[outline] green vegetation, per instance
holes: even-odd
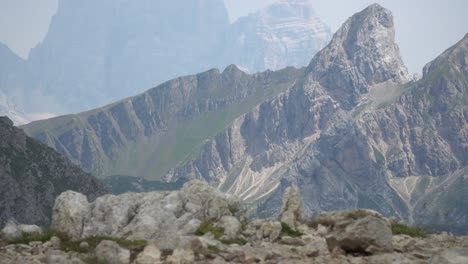
[[[27,244],[34,241],[39,241],[43,243],[48,241],[54,236],[60,238],[61,242],[61,250],[67,252],[71,251],[83,253],[86,253],[95,248],[101,241],[105,240],[109,240],[113,241],[117,243],[121,246],[128,249],[143,247],[147,245],[147,240],[130,240],[119,238],[104,236],[98,236],[86,238],[78,240],[73,240],[65,234],[47,230],[40,234],[25,234],[20,238],[9,242],[9,244]],[[87,242],[90,248],[86,249],[80,248],[80,243]]]
[[[202,236],[210,232],[214,235],[215,238],[219,240],[224,233],[224,228],[222,227],[215,227],[211,221],[206,221],[202,223],[195,232],[195,235],[200,236]]]
[[[298,237],[303,235],[304,233],[301,232],[292,228],[287,224],[283,222],[281,222],[281,227],[282,227],[281,231],[281,235],[284,236]]]
[[[222,244],[227,244],[229,245],[234,244],[241,245],[245,245],[248,241],[244,239],[240,238],[235,238],[233,239],[221,239],[220,242],[224,243]]]
[[[23,234],[22,237],[19,238],[15,240],[9,242],[9,244],[27,244],[30,242],[35,241],[39,241],[43,243],[50,240],[52,236],[65,237],[62,235],[58,235],[57,233],[47,230],[40,234],[34,233],[36,234]]]
[[[372,146],[375,158],[376,158],[376,164],[378,168],[383,168],[385,164],[385,157],[383,155],[376,147]]]
[[[412,237],[419,237],[424,238],[428,236],[429,235],[428,231],[422,228],[418,227],[412,227],[402,224],[393,224],[392,227],[392,232],[394,235],[398,235],[402,234],[411,236]]]

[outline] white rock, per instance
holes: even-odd
[[[464,264],[468,263],[468,249],[466,248],[454,248],[450,249],[447,249],[440,253],[432,257],[430,261],[430,264]]]
[[[220,220],[221,225],[224,229],[224,235],[228,238],[230,239],[238,237],[240,233],[241,227],[242,226],[239,220],[236,218],[232,216],[223,216]]]
[[[22,234],[42,234],[42,229],[36,225],[17,225],[18,228]]]
[[[302,198],[300,194],[299,188],[296,186],[289,186],[285,191],[283,195],[281,208],[280,213],[280,221],[285,223],[294,229],[297,229],[298,225],[306,220]]]
[[[59,195],[56,199],[53,209],[52,217],[51,228],[56,231],[62,232],[68,235],[72,238],[80,238],[83,231],[84,221],[86,217],[89,213],[89,205],[86,196],[82,194],[75,192],[71,191],[67,191]]]
[[[107,240],[104,240],[99,243],[95,249],[95,253],[97,258],[102,261],[107,261],[108,263],[117,264],[128,264],[130,261],[130,251],[119,246],[116,242]]]
[[[12,221],[8,221],[4,228],[1,230],[1,234],[4,239],[8,241],[11,241],[20,238],[22,234],[17,225]]]
[[[362,252],[373,254],[379,252],[390,252],[393,250],[392,241],[392,233],[389,221],[378,213],[372,210],[358,209],[354,210],[324,213],[318,216],[319,217],[313,220],[322,223],[328,223],[332,228],[326,237],[328,246],[331,252],[336,246],[345,251]]]
[[[157,246],[153,245],[147,245],[141,253],[139,254],[134,262],[134,264],[157,264],[162,263],[161,260],[161,252]]]
[[[267,221],[261,225],[261,230],[263,238],[265,238],[269,241],[273,242],[273,241],[277,240],[281,233],[282,227],[280,222],[276,221]]]

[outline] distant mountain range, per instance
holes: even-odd
[[[23,127],[27,133],[52,147],[85,169],[101,177],[112,175],[136,176],[164,183],[169,187],[188,179],[203,179],[223,191],[238,195],[251,204],[251,211],[259,215],[271,215],[277,213],[280,198],[285,188],[294,183],[300,187],[307,213],[358,207],[369,208],[413,222],[453,231],[467,231],[468,179],[467,175],[468,155],[468,35],[427,65],[420,80],[411,79],[402,61],[394,37],[395,32],[392,14],[384,8],[375,4],[349,18],[334,35],[330,43],[315,56],[306,68],[291,68],[248,75],[232,64],[223,71],[212,70],[195,75],[176,78],[146,92],[91,111],[31,123]],[[126,176],[114,176],[109,180],[132,184],[132,189],[141,189],[142,178],[133,180]]]
[[[230,24],[223,0],[196,0],[162,1],[144,0],[136,2],[127,0],[80,1],[60,0],[57,14],[52,19],[49,30],[44,40],[32,50],[27,61],[22,60],[4,46],[0,46],[0,69],[4,70],[0,75],[0,89],[27,113],[70,113],[94,108],[135,94],[175,77],[200,72],[216,67],[223,68],[233,63],[252,73],[268,69],[275,70],[290,66],[305,66],[313,55],[327,44],[331,35],[327,26],[322,23],[312,9],[312,0],[284,0]]]

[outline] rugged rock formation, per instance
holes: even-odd
[[[65,159],[58,153],[49,147],[27,136],[21,129],[14,127],[12,121],[5,117],[0,117],[0,224],[2,225],[12,218],[23,223],[45,225],[50,223],[51,210],[56,197],[65,190],[74,190],[85,193],[91,200],[107,192],[103,184],[91,175],[84,172],[77,166]]]
[[[144,93],[101,108],[75,115],[64,116],[28,124],[24,128],[27,133],[51,146],[86,170],[100,176],[119,174],[144,177],[160,181],[167,171],[185,160],[198,151],[203,142],[225,128],[236,117],[250,110],[261,102],[274,95],[291,87],[302,73],[300,69],[289,68],[276,72],[266,72],[254,75],[247,75],[232,64],[222,72],[215,69],[192,76],[181,77],[165,83]]]
[[[227,90],[237,95],[223,107],[210,101],[178,101],[182,105],[168,103],[173,111],[202,127],[226,121],[201,138],[196,126],[181,126],[182,131],[190,131],[190,137],[169,125],[149,131],[176,136],[174,141],[188,147],[191,142],[198,142],[200,147],[184,148],[185,155],[159,158],[160,153],[178,153],[179,144],[168,152],[159,142],[172,142],[164,137],[151,141],[142,136],[140,123],[160,124],[155,117],[165,117],[166,108],[155,108],[148,97],[157,92],[160,96],[151,98],[152,102],[164,97],[166,86],[178,92],[185,86],[179,84],[183,79],[178,79],[145,94],[95,111],[33,124],[25,127],[28,132],[52,146],[89,170],[118,174],[143,176],[140,171],[157,175],[156,179],[172,183],[185,179],[202,179],[221,190],[236,195],[250,203],[249,211],[261,215],[278,215],[281,197],[287,187],[294,184],[300,188],[307,216],[322,211],[350,209],[358,207],[376,210],[386,216],[392,215],[409,221],[457,231],[466,230],[468,189],[466,174],[468,137],[467,128],[467,36],[427,66],[421,80],[410,81],[394,40],[393,18],[389,11],[378,5],[372,5],[350,18],[334,36],[330,44],[317,54],[304,71],[289,69],[277,72],[268,72],[250,76],[231,66],[218,77],[206,78],[208,85],[198,85],[188,91],[197,91],[209,86],[211,95]],[[134,153],[144,153],[146,167],[133,160]],[[194,92],[169,98],[196,98],[199,92]],[[223,116],[219,116],[226,108],[229,114],[234,106],[244,110]],[[152,116],[133,118],[140,108]],[[252,96],[256,91],[269,91],[267,96]],[[135,135],[131,144],[121,135]],[[192,78],[200,80],[202,76],[219,76],[205,73]],[[149,146],[159,149],[157,154],[154,149],[147,155]],[[130,110],[115,114],[117,108]],[[270,90],[271,84],[278,84],[277,89]],[[127,169],[115,165],[127,164]],[[115,156],[121,152],[128,156]],[[102,169],[111,166],[116,170]],[[230,81],[219,82],[217,78]]]
[[[187,183],[181,191],[139,194],[144,196],[133,209],[128,208],[129,194],[102,197],[87,206],[85,216],[81,212],[84,208],[77,198],[85,196],[78,193],[66,192],[59,196],[54,207],[52,231],[56,233],[56,228],[71,235],[76,239],[82,238],[74,241],[62,235],[64,240],[54,237],[45,242],[29,242],[29,244],[11,244],[0,247],[0,259],[12,264],[47,263],[95,263],[100,260],[109,263],[133,264],[160,263],[329,263],[404,263],[412,264],[433,263],[465,263],[468,257],[468,237],[456,237],[445,234],[434,234],[424,238],[392,234],[390,227],[390,221],[375,211],[367,210],[357,210],[324,213],[311,220],[304,219],[303,223],[297,223],[297,228],[293,228],[274,219],[265,219],[245,220],[242,210],[236,211],[244,206],[237,203],[233,197],[220,193],[206,184],[198,181]],[[286,206],[294,202],[297,198],[288,194],[283,197]],[[163,230],[159,222],[178,210],[182,213],[177,217],[167,217]],[[231,231],[229,222],[236,222],[236,236],[228,238]],[[96,232],[76,234],[75,230],[82,229],[86,229],[93,226]],[[153,203],[162,215],[154,214],[149,203]],[[174,243],[166,244],[161,238],[163,233],[166,238],[171,238]],[[183,222],[185,226],[183,233],[179,226]],[[69,221],[73,218],[84,221]],[[289,211],[287,207],[281,211]],[[130,240],[130,238],[146,240]],[[98,237],[104,234],[108,236]]]
[[[310,0],[281,0],[267,7],[245,17],[239,18],[230,28],[229,36],[226,44],[228,53],[227,60],[237,65],[242,69],[251,73],[268,69],[273,70],[277,70],[288,66],[301,67],[305,66],[309,63],[312,56],[327,44],[331,36],[330,30],[319,18],[313,9],[314,3]]]
[[[271,69],[277,70],[289,66],[306,66],[310,58],[326,44],[330,36],[329,31],[311,10],[311,2],[287,0],[275,5],[255,16],[230,24],[226,8],[221,0],[181,0],[177,2],[144,0],[138,2],[126,0],[94,2],[87,0],[77,2],[60,0],[57,13],[52,19],[50,27],[43,41],[31,51],[28,61],[21,61],[18,71],[11,60],[0,60],[0,69],[7,69],[0,72],[0,88],[9,94],[19,94],[14,102],[29,112],[68,113],[82,111],[109,103],[141,92],[148,88],[179,76],[197,73],[214,67],[223,68],[233,63],[237,63],[248,68],[251,73]],[[240,53],[250,59],[239,59]],[[0,47],[0,58],[2,58],[2,47]],[[258,45],[261,49],[251,49]],[[2,86],[7,80],[9,85]]]

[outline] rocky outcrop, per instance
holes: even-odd
[[[28,224],[46,225],[50,223],[51,210],[56,197],[62,192],[68,190],[74,190],[82,192],[92,199],[107,192],[103,184],[91,175],[84,172],[78,167],[47,146],[29,137],[20,129],[13,126],[13,122],[6,117],[0,117],[0,208],[0,225],[12,219]]]
[[[227,44],[227,60],[237,65],[242,69],[252,73],[258,71],[262,71],[267,69],[274,70],[282,69],[287,66],[302,67],[308,65],[310,58],[327,44],[331,36],[330,29],[319,18],[313,9],[314,3],[310,0],[282,0],[275,3],[245,17],[241,17],[230,26]]]
[[[124,237],[128,239],[138,239],[157,240],[161,247],[173,247],[181,236],[192,234],[202,222],[219,222],[229,238],[236,237],[241,227],[241,222],[245,221],[245,212],[238,199],[217,192],[205,183],[196,181],[188,183],[179,191],[169,192],[134,193],[123,194],[118,196],[108,195],[100,197],[90,204],[84,195],[74,192],[64,192],[56,200],[53,210],[51,228],[66,234],[75,239],[99,236]]]
[[[307,218],[304,213],[304,208],[301,195],[298,186],[293,186],[287,188],[284,193],[279,217],[281,222],[285,223],[291,227],[297,228],[299,224],[303,223]]]
[[[468,250],[468,237],[456,237],[445,234],[434,234],[424,238],[412,237],[405,235],[393,235],[390,229],[390,221],[377,212],[363,209],[322,213],[312,219],[305,219],[294,228],[273,219],[261,219],[247,220],[241,211],[235,212],[244,206],[229,202],[236,200],[231,197],[220,193],[203,182],[196,181],[185,184],[183,191],[152,193],[144,194],[148,197],[160,194],[159,198],[151,201],[156,208],[158,204],[171,199],[163,208],[158,208],[162,218],[167,217],[167,211],[173,211],[177,207],[175,201],[181,201],[185,212],[177,218],[168,218],[163,230],[156,220],[157,216],[150,211],[144,201],[134,210],[137,214],[131,224],[121,228],[110,222],[119,219],[124,223],[128,221],[125,214],[129,195],[110,196],[93,204],[89,204],[90,212],[84,222],[70,222],[66,225],[52,227],[52,232],[74,230],[92,226],[108,227],[117,231],[112,234],[96,227],[95,233],[86,233],[71,240],[64,235],[63,246],[56,246],[55,237],[45,242],[31,242],[27,244],[18,244],[0,245],[0,259],[12,263],[75,263],[103,261],[109,263],[135,264],[158,263],[331,263],[464,263]],[[53,217],[57,222],[66,223],[71,215],[67,212],[76,211],[71,207],[81,208],[74,202],[75,198],[68,192],[58,197]],[[161,240],[161,233],[169,234],[174,242],[168,249]],[[194,227],[181,232],[179,227],[182,221]],[[138,229],[142,231],[142,218],[146,221],[145,232],[134,232]],[[223,203],[231,205],[229,211],[224,211]],[[286,194],[283,200],[290,200],[293,196]],[[145,239],[147,241],[131,240],[131,238]],[[234,238],[231,233],[234,229],[237,233]],[[126,229],[122,233],[117,229]],[[202,224],[198,219],[205,219]],[[291,187],[288,192],[294,191]]]
[[[394,25],[391,13],[380,5],[372,5],[348,19],[333,37],[329,45],[317,54],[305,70],[288,69],[278,72],[267,72],[250,76],[231,66],[219,75],[213,72],[172,81],[167,84],[176,95],[172,97],[165,94],[163,86],[143,96],[127,100],[94,112],[37,123],[25,127],[28,131],[90,170],[116,175],[118,170],[126,175],[149,173],[170,184],[192,179],[204,180],[224,192],[237,195],[251,204],[250,209],[252,213],[265,216],[279,215],[282,195],[288,186],[297,185],[303,194],[302,200],[307,216],[323,211],[343,210],[357,207],[373,209],[387,216],[393,215],[407,220],[459,232],[466,231],[467,212],[464,205],[467,198],[466,159],[467,136],[466,116],[467,36],[425,67],[423,78],[419,80],[409,80],[394,39]],[[183,124],[175,130],[161,113],[169,113],[146,102],[162,100]],[[144,138],[139,124],[151,119],[151,124],[163,124],[156,129],[149,130],[154,137]],[[144,109],[142,116],[152,113],[153,118],[127,122],[140,108]],[[206,90],[210,91],[211,99],[192,101]],[[230,99],[213,100],[214,95],[226,91]],[[43,129],[44,124],[57,125],[60,129]],[[145,153],[144,158],[135,160],[133,153]],[[122,140],[122,135],[131,135],[132,140]],[[258,91],[269,91],[258,98]],[[232,115],[231,109],[243,109]],[[163,142],[175,147],[168,150]],[[187,155],[178,155],[181,150]]]
[[[379,252],[390,252],[393,250],[392,243],[392,232],[390,222],[375,211],[358,209],[357,210],[327,213],[323,213],[313,220],[316,225],[321,224],[329,229],[326,238],[329,249],[332,251],[336,248],[340,248],[346,252],[359,252],[371,254]]]

